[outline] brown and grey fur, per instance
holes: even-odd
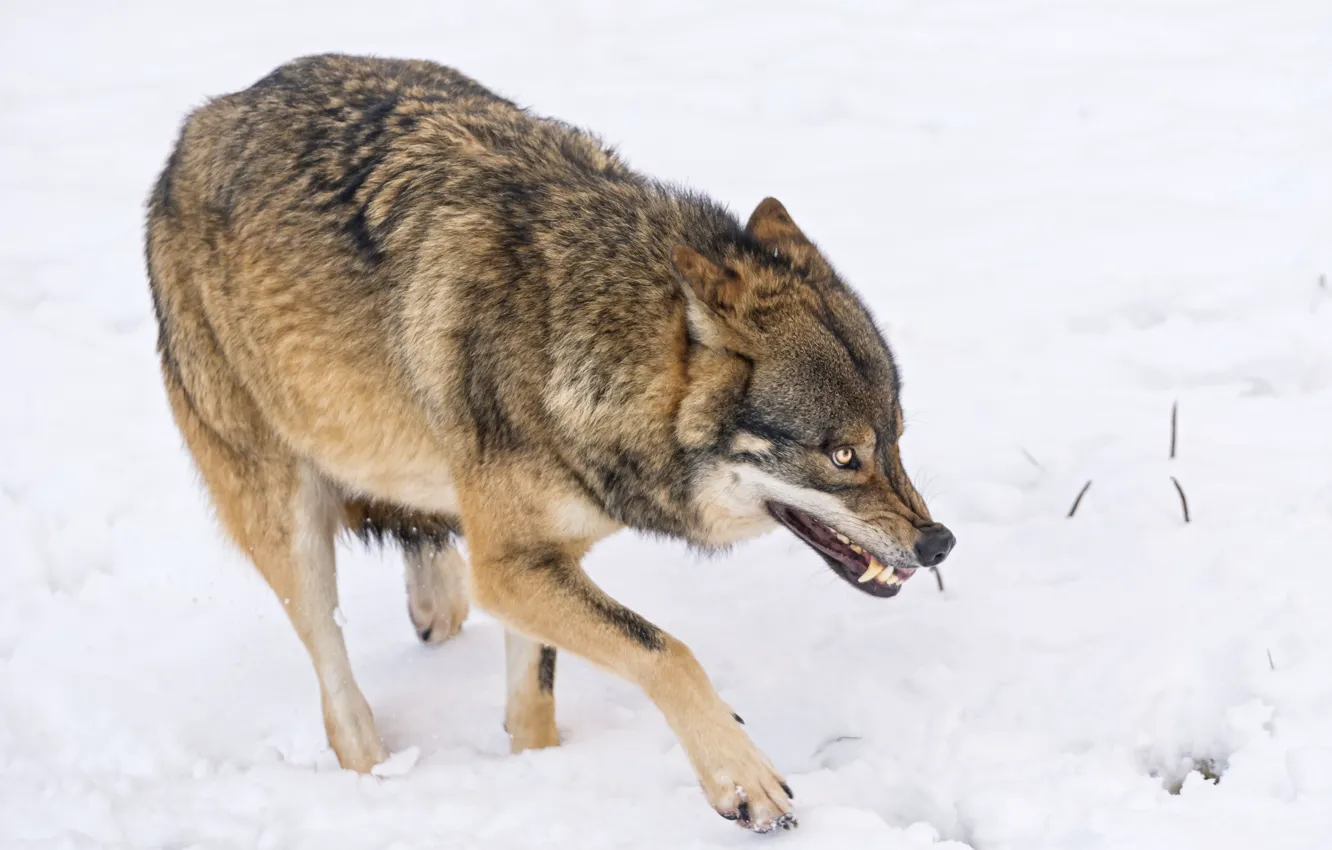
[[[775,527],[767,503],[790,502],[851,535],[886,564],[905,562],[931,520],[896,454],[901,424],[896,367],[865,309],[775,200],[762,203],[746,227],[709,199],[661,185],[634,172],[590,134],[522,110],[455,71],[427,62],[320,55],[286,64],[245,91],[215,99],[190,116],[148,203],[147,263],[160,328],[159,349],[171,407],[227,530],[272,585],[315,663],[330,741],[343,767],[366,772],[386,755],[368,706],[353,678],[337,623],[333,541],[339,529],[405,544],[412,620],[423,640],[442,641],[459,630],[470,600],[508,624],[509,698],[505,722],[515,750],[554,745],[554,646],[576,653],[641,686],[677,732],[713,807],[759,830],[793,824],[789,790],[737,723],[686,646],[597,589],[578,565],[592,544],[623,527],[677,537],[702,547],[722,546]],[[859,450],[859,470],[828,463],[830,446]],[[469,566],[454,547],[460,535],[468,542]]]

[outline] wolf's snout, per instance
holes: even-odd
[[[921,565],[927,567],[937,566],[945,559],[954,546],[956,541],[954,535],[945,527],[941,525],[935,525],[921,531],[920,535],[915,547],[916,555]]]

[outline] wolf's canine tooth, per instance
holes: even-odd
[[[885,566],[872,557],[870,562],[863,575],[858,579],[858,583],[865,583],[875,578],[885,571]]]

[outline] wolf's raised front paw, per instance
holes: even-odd
[[[717,764],[709,770],[700,771],[702,785],[709,801],[721,816],[753,831],[762,833],[799,826],[794,813],[790,788],[769,761],[737,726],[732,726],[738,736],[728,736],[730,758],[717,758]]]

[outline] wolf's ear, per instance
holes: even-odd
[[[686,317],[693,335],[702,345],[715,350],[741,350],[742,342],[738,326],[749,296],[748,285],[734,270],[719,266],[688,245],[678,244],[671,249],[671,262],[682,280],[687,304]]]
[[[830,269],[815,246],[795,223],[785,207],[775,198],[769,197],[761,201],[749,218],[746,230],[756,241],[770,250],[779,252],[811,269],[826,271]]]
[[[676,270],[686,282],[695,297],[709,308],[723,314],[734,313],[740,308],[745,296],[746,284],[734,270],[720,267],[691,247],[678,243],[671,251],[671,259]]]

